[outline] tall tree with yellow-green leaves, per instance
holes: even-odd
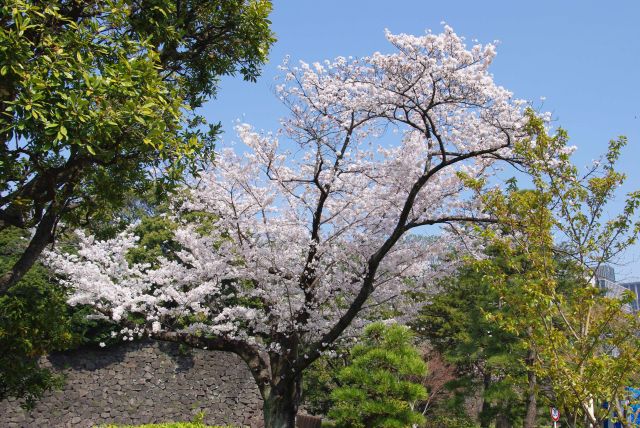
[[[503,305],[511,310],[488,315],[503,328],[520,336],[527,345],[527,360],[530,398],[527,405],[535,406],[536,397],[542,396],[547,404],[560,408],[568,426],[597,427],[604,419],[614,417],[612,408],[622,414],[621,404],[625,398],[625,388],[637,379],[640,362],[640,340],[637,335],[640,324],[638,316],[629,311],[623,296],[614,296],[595,286],[595,273],[598,267],[613,260],[637,240],[639,228],[636,210],[640,203],[640,192],[629,193],[621,213],[607,219],[605,211],[625,177],[614,169],[626,139],[613,140],[605,157],[582,174],[569,160],[572,149],[567,146],[567,134],[561,130],[550,136],[544,122],[530,113],[529,138],[519,146],[527,171],[533,179],[534,191],[521,191],[511,185],[509,190],[488,192],[484,198],[489,211],[499,220],[500,227],[484,230],[485,236],[492,247],[498,249],[505,260],[512,260],[506,267],[497,265],[491,258],[476,262],[477,269],[482,271],[500,295]],[[551,148],[562,156],[550,160],[545,154]],[[543,379],[547,388],[542,388],[538,379]]]
[[[96,211],[118,208],[125,201],[126,190],[142,191],[148,188],[160,172],[166,185],[178,181],[184,171],[211,157],[217,125],[208,126],[195,110],[214,95],[221,75],[241,74],[246,80],[255,80],[274,40],[268,18],[271,8],[270,0],[139,0],[1,0],[0,7],[0,226],[34,230],[29,243],[14,264],[5,272],[0,272],[0,295],[4,294],[26,274],[48,243],[52,242],[60,223],[85,225]]]

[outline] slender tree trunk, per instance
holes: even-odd
[[[523,428],[536,428],[537,406],[536,396],[537,382],[537,378],[535,373],[531,368],[535,358],[535,351],[529,350],[527,357],[527,363],[529,367],[527,371],[528,383],[528,388],[526,402],[526,412],[523,424]]]
[[[479,417],[480,423],[481,428],[488,428],[491,423],[491,418],[489,417],[491,408],[491,404],[486,398],[486,392],[490,386],[491,380],[491,375],[489,371],[485,371],[483,378],[482,405]]]
[[[589,398],[588,403],[587,410],[587,426],[590,428],[597,428],[597,426],[595,414],[595,406],[593,398]]]
[[[501,413],[497,415],[496,419],[495,428],[512,428],[512,424],[508,416],[507,412],[501,412]]]
[[[265,428],[295,428],[295,420],[300,400],[301,390],[301,378],[285,378],[276,385],[263,388],[262,394],[264,400],[263,409]]]
[[[53,243],[56,226],[67,208],[68,203],[75,187],[79,181],[78,177],[83,168],[89,164],[76,157],[76,149],[70,148],[71,154],[64,167],[61,171],[44,174],[40,179],[35,178],[27,185],[29,189],[26,194],[28,198],[33,199],[34,205],[33,209],[40,213],[35,207],[36,199],[44,205],[48,202],[48,206],[39,220],[34,234],[25,250],[9,271],[0,276],[0,296],[5,295],[11,287],[20,281],[36,262],[48,244]],[[60,184],[61,188],[57,189]]]
[[[508,406],[502,410],[498,415],[496,418],[496,428],[512,428],[513,424],[511,422],[511,417],[510,419],[509,415],[511,412],[511,406]]]
[[[52,241],[54,228],[58,219],[56,209],[56,205],[52,204],[42,218],[37,227],[35,233],[28,246],[10,270],[0,277],[0,296],[5,295],[11,287],[17,283],[28,272],[38,259],[48,244]]]

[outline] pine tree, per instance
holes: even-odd
[[[426,366],[419,353],[412,343],[412,334],[409,328],[395,324],[387,327],[382,323],[373,323],[366,328],[363,342],[352,349],[352,363],[340,371],[338,378],[342,386],[333,391],[332,398],[335,404],[328,414],[339,427],[357,428],[362,427],[377,427],[400,428],[423,423],[423,416],[413,410],[412,403],[426,398],[427,392],[423,386],[413,381],[412,377],[423,376],[426,372]]]

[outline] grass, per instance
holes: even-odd
[[[235,428],[231,426],[207,425],[204,424],[204,413],[200,412],[196,416],[193,421],[189,422],[168,422],[157,424],[148,424],[133,426],[135,425],[117,425],[113,424],[107,425],[102,425],[96,428]]]

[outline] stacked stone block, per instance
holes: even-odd
[[[221,352],[197,350],[182,350],[178,345],[148,341],[141,341],[100,349],[83,349],[51,355],[43,360],[43,364],[63,373],[66,379],[64,389],[47,393],[31,412],[22,410],[16,400],[0,401],[0,427],[91,427],[103,424],[137,424],[192,420],[200,411],[205,413],[205,422],[212,425],[223,425],[260,427],[262,399],[246,364],[237,355]]]

